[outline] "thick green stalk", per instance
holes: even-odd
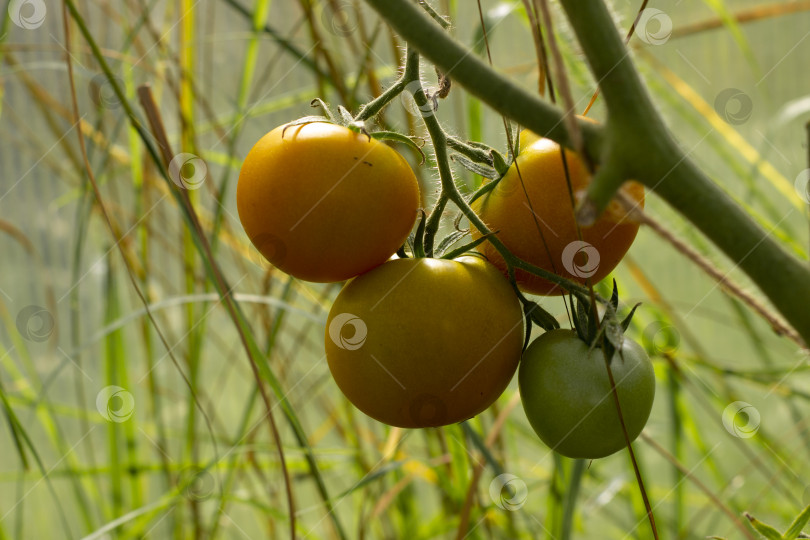
[[[802,336],[805,342],[810,342],[810,273],[805,264],[787,252],[717,185],[708,178],[684,153],[672,138],[650,99],[602,0],[563,0],[562,3],[606,100],[614,137],[621,145],[616,149],[629,174],[653,190],[694,224],[752,278],[782,314]]]
[[[563,4],[602,91],[609,110],[609,120],[606,129],[580,122],[588,158],[613,164],[610,175],[596,175],[590,195],[597,209],[607,203],[615,190],[616,164],[629,177],[635,178],[654,191],[694,224],[755,282],[806,342],[810,342],[810,271],[804,263],[788,253],[747,215],[739,206],[692,163],[671,137],[651,101],[602,0],[562,0]],[[566,146],[570,146],[570,139],[561,120],[564,113],[521,89],[480,60],[446,33],[415,5],[407,0],[366,0],[406,41],[458,83],[500,113]]]

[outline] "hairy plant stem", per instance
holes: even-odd
[[[449,147],[472,160],[479,163],[483,163],[489,165],[493,165],[493,158],[489,150],[487,150],[482,147],[473,145],[452,136],[447,136],[447,143]]]
[[[420,84],[414,93],[415,103],[423,113],[423,119],[433,146],[441,183],[441,190],[440,199],[445,198],[455,204],[470,222],[474,226],[484,235],[490,235],[489,240],[505,260],[512,276],[512,268],[519,268],[559,285],[567,290],[584,294],[589,294],[588,288],[533,265],[513,255],[508,249],[488,228],[472,209],[466,200],[461,194],[455,184],[449,162],[448,145],[448,137],[434,113],[429,111],[427,105],[429,100]],[[409,46],[406,61],[406,72],[418,73],[419,54]],[[439,217],[431,216],[431,221],[438,227]],[[435,235],[435,231],[429,234]]]
[[[408,87],[413,88],[413,97],[417,106],[421,113],[433,146],[441,183],[441,193],[425,227],[425,249],[428,254],[432,254],[433,244],[440,222],[441,216],[448,201],[453,202],[477,229],[484,235],[490,234],[489,239],[506,262],[511,276],[514,268],[518,268],[548,280],[570,291],[589,295],[589,289],[579,284],[535,266],[513,255],[474,212],[456,186],[453,177],[449,159],[448,146],[458,150],[474,160],[483,156],[476,147],[458,140],[450,142],[450,138],[438,122],[427,95],[421,85],[419,74],[419,53],[409,46],[406,53],[405,66],[402,76],[379,97],[365,105],[354,119],[358,121],[364,121],[374,116]]]
[[[608,124],[602,127],[582,122],[578,125],[583,136],[585,157],[601,165],[591,185],[588,200],[592,214],[598,214],[609,202],[624,179],[634,178],[654,191],[695,225],[753,280],[806,342],[810,342],[810,318],[806,315],[810,301],[810,272],[806,264],[787,252],[718,186],[703,173],[672,138],[649,97],[604,3],[600,0],[562,0],[562,4],[602,91],[609,113]],[[415,4],[405,0],[366,0],[409,44],[459,84],[500,113],[565,146],[572,147],[571,140],[562,120],[565,113],[523,90],[488,66],[450,36]],[[483,224],[460,197],[449,192],[450,199],[459,206],[474,226],[483,231]],[[431,125],[435,119],[425,118],[432,137],[435,132],[444,152],[444,133]],[[491,238],[500,252],[505,249],[496,238]],[[451,181],[446,188],[457,192]]]

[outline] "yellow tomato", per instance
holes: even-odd
[[[313,282],[334,282],[348,279],[385,262],[405,241],[415,221],[420,203],[418,183],[411,168],[399,153],[382,143],[344,127],[326,123],[312,123],[288,128],[277,127],[260,139],[247,155],[241,169],[237,189],[237,204],[240,220],[248,236],[260,252],[275,266],[294,277]]]
[[[520,152],[532,145],[534,143],[541,139],[541,137],[529,129],[525,129],[520,132],[519,143],[519,148]]]
[[[572,192],[575,200],[572,205],[559,145],[549,139],[541,138],[523,149],[517,159],[496,187],[473,203],[473,209],[513,254],[543,269],[574,281],[596,283],[609,274],[618,264],[630,247],[638,231],[638,223],[630,220],[627,213],[617,201],[613,201],[592,227],[581,227],[582,239],[578,238],[574,214],[574,205],[586,192],[590,179],[587,168],[573,151],[565,151]],[[521,291],[544,295],[558,295],[565,292],[562,288],[546,280],[521,270],[516,270],[516,278]],[[622,186],[622,191],[642,208],[644,203],[644,191],[642,185],[631,181]],[[485,242],[478,249],[506,274],[506,263],[491,243]],[[474,228],[471,236],[478,238],[480,233]]]
[[[514,375],[521,355],[524,323],[520,304],[508,282],[495,267],[480,258],[467,256],[452,261],[426,258],[392,260],[350,281],[338,295],[328,317],[325,338],[326,355],[330,370],[339,388],[355,406],[369,416],[389,425],[410,428],[441,426],[466,420],[485,410],[499,397]]]

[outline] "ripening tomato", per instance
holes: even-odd
[[[356,407],[372,418],[393,426],[413,428],[447,425],[471,418],[489,407],[502,393],[514,375],[521,354],[524,324],[521,306],[511,286],[495,267],[478,257],[467,256],[452,260],[413,258],[392,260],[348,282],[336,298],[327,320],[325,346],[328,365],[339,388]]]
[[[521,139],[521,151],[517,159],[496,187],[473,203],[473,209],[514,255],[543,269],[574,281],[596,283],[609,274],[618,264],[630,247],[638,231],[638,223],[630,220],[627,213],[617,201],[613,201],[595,224],[589,227],[581,227],[582,239],[578,238],[574,214],[574,205],[586,192],[590,179],[586,166],[574,152],[566,149],[565,153],[574,201],[572,205],[559,145],[548,139],[540,138],[524,147]],[[544,295],[559,295],[565,292],[562,288],[542,278],[521,270],[516,270],[516,279],[522,291]],[[624,184],[622,191],[640,206],[644,205],[644,191],[642,185],[632,181]],[[485,242],[478,249],[506,274],[506,263],[490,242]],[[472,236],[478,238],[481,234],[473,227]]]
[[[249,238],[266,259],[281,270],[300,279],[317,282],[337,282],[353,277],[385,262],[405,241],[416,219],[420,201],[418,182],[411,168],[399,153],[380,142],[341,126],[320,122],[286,128],[279,126],[260,139],[247,155],[241,169],[237,189],[237,204],[240,220]]]
[[[519,386],[524,410],[532,427],[545,444],[562,455],[574,458],[596,459],[607,456],[624,448],[626,444],[611,388],[602,349],[592,349],[571,330],[558,329],[547,332],[532,342],[523,354],[519,370]],[[621,349],[614,353],[610,364],[621,406],[622,414],[631,442],[638,437],[648,420],[653,403],[655,391],[655,379],[653,366],[643,348],[637,342],[625,337]]]

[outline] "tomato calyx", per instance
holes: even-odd
[[[618,317],[619,296],[615,278],[613,284],[613,291],[611,297],[604,305],[604,313],[600,322],[591,302],[577,295],[569,295],[574,314],[573,321],[574,329],[580,339],[588,345],[590,349],[599,348],[604,348],[611,359],[616,351],[621,351],[625,332],[629,326],[635,311],[642,303],[635,304],[628,315],[622,321]]]
[[[289,128],[314,123],[327,123],[342,126],[352,131],[367,136],[369,143],[372,139],[384,141],[391,141],[405,144],[416,150],[420,156],[420,166],[425,162],[426,156],[422,148],[426,141],[420,137],[410,137],[397,132],[389,131],[369,131],[364,121],[355,119],[345,107],[338,105],[336,115],[329,105],[319,98],[314,98],[309,105],[314,108],[321,107],[325,115],[308,115],[287,123],[282,130],[282,139]]]
[[[484,257],[473,250],[491,236],[494,232],[477,239],[464,243],[457,247],[453,247],[462,239],[469,235],[469,231],[456,230],[441,239],[437,247],[429,252],[426,246],[425,236],[428,222],[428,215],[423,209],[419,209],[420,216],[416,231],[409,236],[405,245],[401,246],[397,253],[400,258],[437,258],[447,260],[452,260],[464,255]]]

